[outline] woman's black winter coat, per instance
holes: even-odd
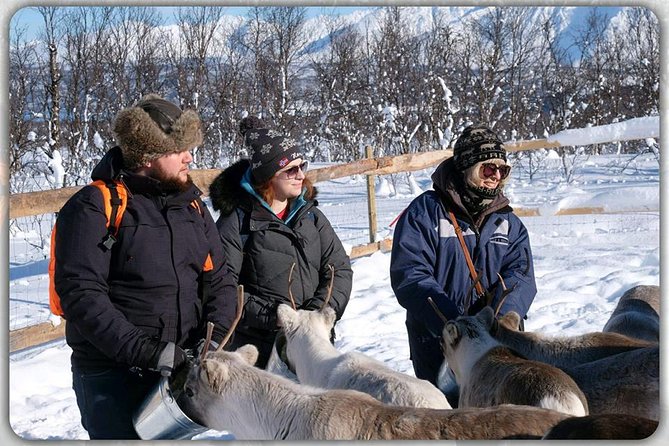
[[[349,299],[352,285],[352,272],[349,258],[328,220],[318,208],[314,196],[304,197],[308,201],[287,224],[241,187],[240,182],[249,166],[249,160],[241,160],[223,171],[210,186],[210,194],[214,209],[221,212],[216,224],[224,243],[225,255],[232,273],[239,283],[244,285],[245,297],[244,313],[236,333],[267,342],[273,342],[277,332],[276,311],[280,303],[289,303],[289,277],[291,266],[295,264],[292,280],[292,293],[298,309],[320,309],[326,297],[331,275],[328,265],[333,265],[335,273],[333,290],[329,305],[335,309],[338,320],[342,315]]]

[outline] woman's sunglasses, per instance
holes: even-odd
[[[495,176],[496,171],[499,171],[501,180],[507,178],[511,170],[511,166],[507,165],[497,165],[493,163],[482,163],[482,173],[485,178],[489,178]]]
[[[298,170],[301,170],[303,173],[307,171],[308,167],[308,161],[304,161],[300,164],[294,166],[282,172],[286,174],[286,179],[292,179],[296,177],[298,173]]]

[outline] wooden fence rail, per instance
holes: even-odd
[[[452,156],[452,150],[425,152],[404,155],[365,159],[345,164],[330,166],[307,171],[307,177],[314,183],[360,174],[371,175],[384,175],[394,173],[420,170],[437,164],[448,157]],[[60,189],[14,194],[10,195],[9,218],[12,219],[58,211],[71,196],[83,186],[75,186]],[[191,171],[191,176],[195,184],[206,194],[211,183],[221,171],[220,169],[202,169]]]

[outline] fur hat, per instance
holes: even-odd
[[[460,171],[464,171],[479,162],[491,159],[501,159],[506,162],[507,158],[503,143],[499,137],[490,129],[483,125],[473,125],[465,128],[455,144],[453,157],[456,169]]]
[[[136,170],[151,160],[167,154],[180,152],[191,149],[201,144],[203,140],[200,118],[196,112],[192,110],[183,111],[176,105],[154,94],[147,94],[133,106],[122,110],[117,114],[114,125],[114,131],[117,143],[121,149],[124,161],[124,167],[129,170]]]
[[[254,184],[261,184],[273,177],[275,173],[282,169],[295,159],[304,157],[295,140],[282,135],[276,131],[266,128],[265,123],[257,117],[250,116],[243,119],[240,123],[240,132],[244,137],[245,145],[252,149],[251,166],[252,179]]]

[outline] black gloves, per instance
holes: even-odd
[[[164,376],[170,376],[187,363],[188,358],[186,352],[181,348],[172,342],[162,342],[154,339],[150,339],[142,345],[139,357],[139,362],[138,366],[144,369],[160,372]]]

